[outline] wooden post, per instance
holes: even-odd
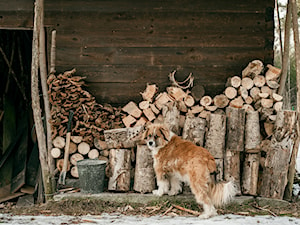
[[[184,126],[183,128],[182,137],[184,139],[191,141],[197,145],[203,147],[204,143],[205,132],[206,128],[206,120],[202,118],[198,117],[195,117],[195,116],[191,114],[187,114]]]
[[[130,189],[130,181],[131,159],[131,150],[125,149],[110,149],[109,156],[108,170],[107,174],[109,178],[108,186],[108,190],[115,191],[129,191]]]
[[[226,126],[226,150],[224,164],[224,178],[228,181],[234,179],[238,190],[238,194],[241,194],[240,181],[240,155],[244,150],[244,143],[245,121],[245,110],[240,108],[226,107],[226,117],[227,121]]]
[[[243,167],[242,181],[242,185],[241,189],[243,194],[252,195],[257,195],[258,175],[259,170],[260,150],[261,139],[260,130],[259,119],[259,115],[258,111],[250,111],[246,114],[245,137],[245,159]]]
[[[148,149],[147,145],[137,145],[136,160],[134,183],[133,189],[138,192],[145,193],[152,192],[155,188],[155,174],[153,166],[153,159],[151,151]]]
[[[39,94],[39,81],[38,77],[39,61],[39,41],[41,29],[42,18],[43,14],[43,0],[38,0],[35,2],[34,17],[33,39],[32,50],[31,78],[31,84],[32,104],[33,114],[38,143],[39,151],[39,155],[41,166],[45,193],[45,197],[46,201],[51,200],[54,192],[53,185],[53,174],[51,171],[53,167],[48,163],[50,162],[49,155],[51,158],[51,148],[47,150],[46,138],[45,136],[43,124],[41,116],[41,110]]]
[[[287,184],[287,175],[292,151],[296,135],[296,112],[292,111],[280,111],[277,115],[274,128],[274,133],[271,139],[270,149],[267,150],[267,154],[265,162],[265,167],[263,172],[262,179],[261,196],[266,197],[279,199],[283,198],[285,188]]]
[[[217,159],[224,159],[225,145],[226,122],[226,120],[225,115],[219,114],[210,114],[209,124],[209,128],[206,139],[205,148]]]

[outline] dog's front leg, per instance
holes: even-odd
[[[158,188],[157,190],[153,190],[153,194],[159,196],[163,196],[161,195],[165,194],[169,192],[169,181],[165,176],[161,174],[157,174],[157,184]]]

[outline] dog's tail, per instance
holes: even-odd
[[[210,189],[210,193],[212,201],[215,207],[216,206],[221,206],[230,202],[237,193],[237,189],[236,186],[233,181],[230,181],[226,182],[220,182],[212,184]]]

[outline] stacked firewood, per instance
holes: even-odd
[[[166,88],[166,91],[157,94],[158,87],[154,84],[147,84],[145,91],[141,93],[143,100],[137,104],[131,101],[121,109],[128,114],[123,118],[123,122],[126,127],[131,127],[143,125],[148,121],[152,122],[157,121],[162,121],[163,115],[163,107],[171,104],[176,103],[177,107],[180,112],[180,125],[183,126],[186,116],[192,114],[198,117],[207,119],[211,113],[224,113],[227,106],[238,108],[243,108],[246,112],[251,111],[259,111],[260,115],[260,120],[264,122],[264,129],[267,136],[271,135],[277,112],[282,109],[283,102],[282,101],[283,97],[276,93],[279,86],[278,82],[281,70],[271,65],[264,66],[260,60],[254,60],[243,70],[241,76],[233,76],[228,79],[224,92],[213,97],[207,95],[196,93],[200,89],[195,86],[190,90],[178,85],[179,81],[174,83],[176,84]],[[175,71],[169,75],[174,78]]]
[[[85,77],[74,75],[76,71],[74,69],[58,75],[50,74],[47,81],[49,89],[48,93],[51,106],[51,118],[50,122],[52,127],[52,137],[53,143],[52,156],[57,160],[57,169],[62,170],[64,148],[65,146],[65,139],[67,131],[68,117],[71,110],[74,114],[72,121],[72,137],[70,145],[70,159],[69,161],[71,174],[75,177],[78,177],[76,162],[81,159],[88,158],[108,157],[108,153],[106,150],[104,139],[104,130],[125,127],[122,123],[122,118],[123,114],[120,108],[115,108],[108,104],[102,105],[97,103],[95,97],[83,88],[86,86],[84,81]]]

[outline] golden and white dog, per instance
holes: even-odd
[[[158,189],[153,191],[154,195],[162,196],[163,194],[176,195],[182,191],[182,182],[189,184],[192,192],[195,196],[197,203],[203,205],[204,212],[199,216],[202,218],[208,218],[218,214],[214,206],[219,206],[227,203],[236,195],[236,189],[233,182],[223,182],[215,183],[214,176],[210,175],[216,171],[216,165],[213,156],[204,148],[197,146],[191,142],[180,138],[172,132],[163,124],[148,124],[143,137],[152,153],[154,160],[154,168],[156,175]]]

